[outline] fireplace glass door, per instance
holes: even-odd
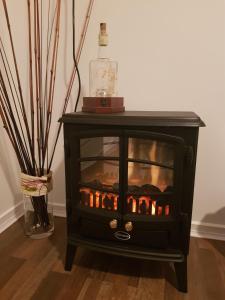
[[[161,134],[138,131],[120,131],[112,132],[110,136],[98,135],[97,131],[93,130],[79,137],[77,156],[78,177],[78,187],[77,216],[80,234],[84,236],[129,243],[141,245],[143,243],[149,246],[166,247],[171,242],[170,227],[174,225],[175,214],[180,193],[179,189],[181,177],[179,169],[182,165],[182,161],[183,145],[178,138]]]
[[[127,180],[126,203],[126,210],[128,214],[151,216],[170,216],[172,208],[173,198],[174,177],[175,159],[175,145],[167,141],[151,138],[128,137],[128,150],[127,167],[128,171]]]
[[[119,191],[119,137],[99,137],[80,138],[80,183],[79,187],[80,197],[80,202],[81,206],[114,212],[118,211]]]

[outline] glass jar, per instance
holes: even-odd
[[[108,58],[99,58],[90,62],[90,97],[116,97],[117,95],[117,62],[112,60]]]
[[[49,236],[53,233],[54,229],[53,208],[52,202],[49,199],[49,193],[41,196],[32,196],[23,194],[24,208],[24,216],[25,222],[24,224],[25,234],[31,238],[35,239],[39,239],[44,238]]]
[[[51,200],[50,193],[53,187],[52,176],[52,172],[50,172],[42,176],[34,176],[27,174],[21,173],[21,188],[23,195],[24,208],[25,230],[25,234],[30,237],[34,239],[38,239],[50,236],[54,230],[53,209],[53,205]]]

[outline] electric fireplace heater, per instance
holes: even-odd
[[[174,262],[175,271],[177,276],[178,290],[187,292],[187,258],[189,245],[197,147],[199,127],[204,125],[200,118],[192,112],[125,112],[114,114],[71,113],[63,116],[64,132],[66,191],[67,225],[68,237],[65,270],[71,270],[76,247],[81,246],[94,250],[119,255],[145,259]]]

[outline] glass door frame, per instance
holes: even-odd
[[[83,208],[84,212],[86,211],[93,214],[93,216],[97,214],[97,209],[101,215],[107,218],[111,219],[116,218],[121,221],[122,217],[123,205],[122,183],[121,178],[122,180],[123,166],[122,151],[123,135],[123,131],[119,129],[93,129],[85,130],[85,129],[77,132],[73,132],[71,139],[70,137],[71,146],[70,144],[71,152],[71,162],[70,166],[71,172],[71,178],[75,184],[71,187],[72,195],[72,199],[76,199],[75,209],[81,208],[80,204],[80,198],[79,185],[81,181],[81,162],[86,159],[82,160],[80,153],[81,139],[89,138],[106,137],[118,137],[119,139],[118,147],[119,147],[118,163],[119,171],[118,170],[119,176],[119,188],[118,195],[119,195],[117,211],[104,210],[100,210],[97,208],[93,210],[93,208]],[[93,157],[93,160],[104,160],[104,155],[101,157]],[[108,160],[116,160],[116,157],[105,157],[107,161]]]
[[[172,212],[173,217],[178,216],[180,212],[180,206],[182,194],[182,188],[183,180],[182,176],[183,172],[183,167],[185,148],[184,140],[180,137],[159,133],[152,131],[118,129],[85,129],[75,132],[73,131],[72,135],[69,139],[70,143],[70,150],[71,154],[70,161],[70,183],[71,179],[75,184],[71,188],[71,199],[75,199],[74,203],[72,204],[75,210],[80,198],[79,187],[81,171],[80,166],[80,141],[82,138],[95,137],[119,137],[119,155],[118,159],[119,163],[119,197],[117,213],[119,220],[125,216],[132,219],[136,218],[137,219],[150,220],[151,216],[146,216],[135,214],[128,214],[126,208],[127,205],[126,200],[126,196],[128,188],[128,138],[150,139],[169,143],[175,145],[174,175],[173,183],[174,181],[173,192],[174,196],[173,201],[175,209]],[[110,211],[106,211],[106,215],[110,218],[116,217],[114,213]],[[152,217],[155,219],[156,215]]]
[[[122,177],[124,182],[122,183],[123,189],[123,204],[124,202],[123,214],[126,220],[130,219],[150,220],[152,216],[153,219],[170,219],[167,217],[163,218],[154,216],[134,214],[128,213],[126,208],[127,206],[128,182],[128,165],[129,161],[128,152],[128,146],[129,138],[133,138],[150,140],[168,143],[174,145],[174,164],[173,168],[174,172],[173,177],[173,203],[171,213],[170,215],[173,217],[178,217],[180,213],[180,207],[181,203],[182,191],[183,177],[182,179],[183,172],[183,168],[185,149],[185,143],[183,139],[179,137],[166,134],[159,133],[151,131],[135,130],[124,130],[123,147],[123,154],[126,159],[123,168],[124,172]],[[132,162],[136,160],[133,158]]]

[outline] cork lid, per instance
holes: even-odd
[[[100,23],[100,27],[99,40],[99,46],[107,46],[108,44],[108,39],[107,28],[106,23]]]

